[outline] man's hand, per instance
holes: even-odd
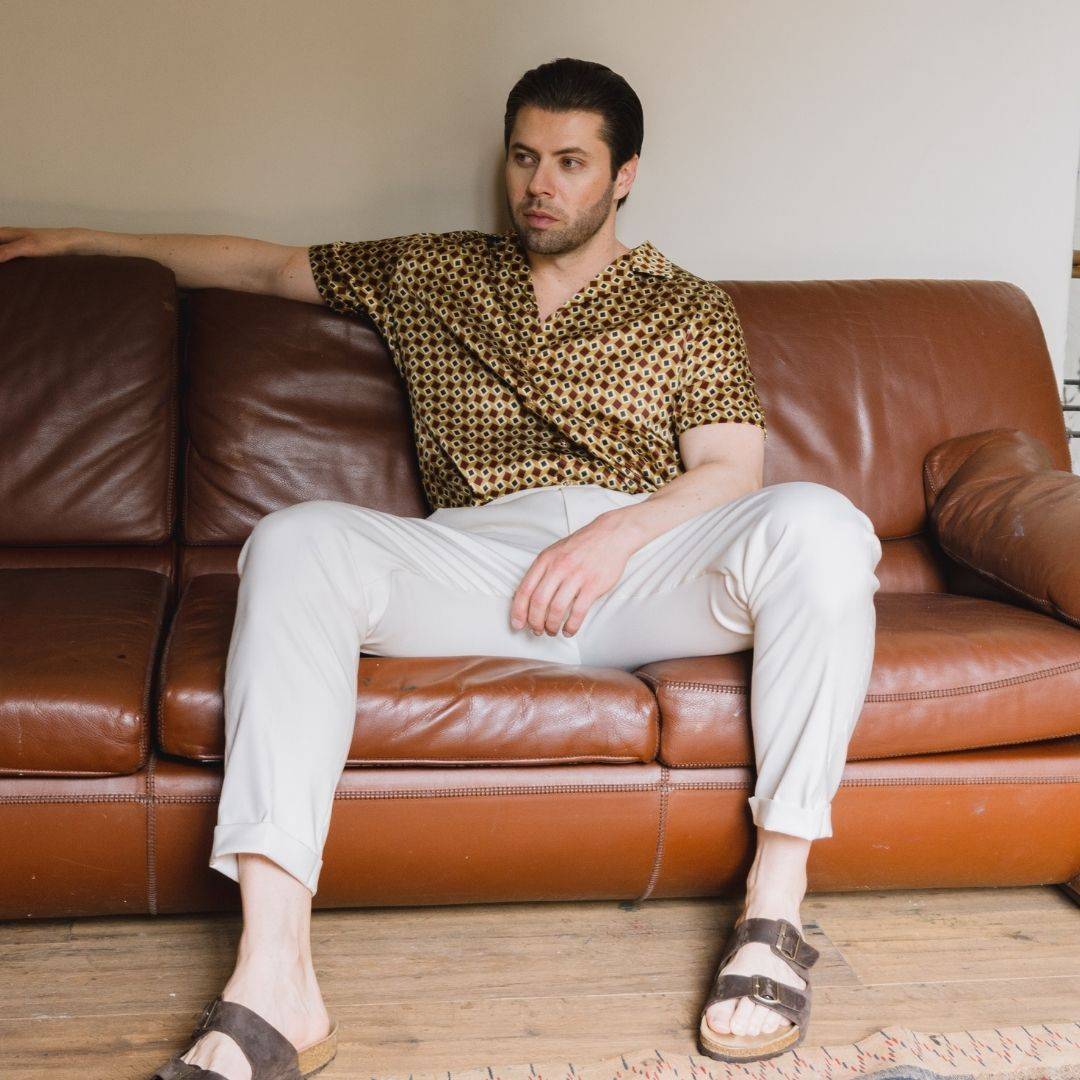
[[[83,230],[70,228],[0,227],[0,263],[17,257],[57,255],[75,253],[78,241]]]
[[[558,634],[565,621],[564,636],[572,636],[579,628],[593,602],[616,585],[622,576],[629,558],[641,545],[637,531],[619,511],[601,513],[588,524],[540,552],[520,583],[511,603],[511,625],[516,630],[527,624],[534,633]]]
[[[76,228],[41,228],[0,226],[0,263],[21,257],[69,254],[143,257],[160,263],[173,271],[180,288],[222,288],[276,296],[321,304],[322,298],[315,284],[308,260],[308,247],[291,246],[231,235],[170,234],[132,234]]]

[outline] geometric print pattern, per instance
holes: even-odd
[[[674,264],[647,241],[617,257],[541,324],[527,254],[512,226],[500,235],[467,230],[310,245],[308,255],[315,283],[326,305],[341,314],[368,316],[386,342],[408,393],[423,487],[432,508],[474,506],[527,487],[595,484],[632,494],[656,491],[683,471],[676,437],[701,424],[737,422],[756,424],[767,438],[765,415],[755,389],[740,322],[727,292]]]

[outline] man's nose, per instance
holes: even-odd
[[[553,191],[553,184],[551,178],[551,172],[549,168],[540,164],[534,171],[527,186],[527,190],[530,195],[536,195],[544,193],[549,194]]]

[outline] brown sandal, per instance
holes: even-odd
[[[699,1051],[712,1059],[731,1062],[748,1062],[773,1057],[796,1047],[804,1040],[808,1024],[811,1004],[809,969],[818,959],[819,952],[807,943],[795,925],[788,920],[751,917],[737,922],[725,946],[711,993],[701,1013],[698,1042]],[[706,1013],[715,1002],[744,996],[748,997],[793,1021],[793,1025],[780,1030],[754,1036],[733,1034],[719,1035],[706,1022]],[[763,975],[719,974],[738,949],[748,942],[767,943],[773,952],[795,969],[807,984],[801,989]]]
[[[336,1057],[338,1024],[335,1020],[328,1035],[321,1040],[298,1051],[282,1033],[257,1013],[238,1002],[226,1001],[219,995],[206,1006],[190,1038],[192,1044],[209,1031],[220,1031],[232,1037],[251,1064],[251,1080],[300,1080],[318,1073]],[[181,1060],[186,1050],[172,1058],[152,1075],[151,1080],[226,1080],[219,1073]]]

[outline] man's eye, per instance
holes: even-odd
[[[519,151],[515,156],[515,160],[520,163],[531,156]],[[562,160],[565,162],[571,162],[577,165],[581,165],[583,163],[578,159],[567,158]]]

